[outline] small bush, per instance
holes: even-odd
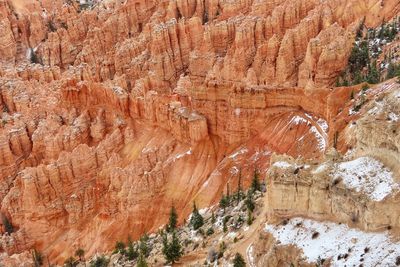
[[[90,263],[90,267],[107,267],[109,263],[109,259],[108,259],[103,255],[101,256],[97,256],[96,259],[92,260]]]
[[[211,235],[214,234],[214,231],[212,227],[208,228],[206,233],[208,237],[209,236]]]
[[[397,256],[396,259],[396,263],[395,261],[396,266],[400,266],[400,256]]]
[[[319,232],[314,232],[312,235],[312,239],[315,239],[319,237]]]

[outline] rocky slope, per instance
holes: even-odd
[[[51,262],[61,263],[81,246],[89,255],[112,248],[116,240],[123,240],[129,235],[136,239],[147,231],[153,231],[165,223],[170,206],[174,204],[183,218],[190,214],[193,199],[201,206],[209,206],[217,201],[228,183],[234,191],[240,172],[246,187],[254,169],[267,170],[273,152],[318,159],[334,142],[335,136],[339,132],[338,149],[344,151],[353,144],[346,144],[343,131],[350,119],[344,112],[351,91],[359,92],[361,86],[333,88],[337,77],[346,66],[357,28],[363,19],[368,27],[374,27],[398,14],[400,5],[397,0],[268,1],[197,1],[157,1],[153,0],[101,1],[87,8],[72,1],[12,1],[0,0],[0,99],[1,113],[0,136],[0,195],[2,216],[12,224],[14,233],[2,235],[2,252],[15,256],[33,248],[42,251]]]

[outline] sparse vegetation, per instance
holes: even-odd
[[[177,226],[177,221],[178,217],[174,206],[173,204],[170,210],[169,221],[169,222],[167,226],[167,232],[171,232],[175,230]]]
[[[233,261],[233,266],[236,267],[242,267],[246,266],[245,262],[242,255],[240,253],[236,253]]]
[[[164,233],[163,240],[163,247],[162,251],[167,261],[167,263],[174,263],[180,259],[180,258],[183,254],[182,248],[179,240],[177,236],[175,230],[172,234],[171,241],[168,240],[168,235]]]
[[[14,228],[10,221],[9,220],[5,215],[2,215],[2,222],[6,233],[10,234],[14,232]]]
[[[251,185],[250,190],[254,192],[259,191],[261,191],[261,185],[259,181],[259,174],[257,168],[255,168],[254,171],[253,177]]]
[[[136,260],[134,259],[138,258],[139,254],[137,246],[135,246],[131,239],[132,238],[128,238],[128,244],[127,248],[126,255],[129,261],[130,260]]]
[[[42,64],[42,62],[40,58],[39,58],[34,50],[34,49],[31,48],[30,51],[30,62],[33,64]]]
[[[140,254],[138,259],[136,267],[148,267],[148,265],[146,261],[144,256],[141,254]]]
[[[109,263],[109,259],[108,259],[103,255],[99,256],[98,256],[90,262],[90,267],[107,267]]]
[[[125,243],[121,241],[117,241],[115,245],[115,247],[113,253],[114,254],[119,253],[123,255],[125,255],[126,254]]]
[[[78,259],[81,261],[85,261],[84,260],[85,251],[81,248],[77,249],[75,252],[75,256],[79,258]]]
[[[208,237],[209,236],[211,235],[214,234],[214,230],[211,226],[210,228],[208,228],[206,233]]]
[[[319,232],[313,232],[312,237],[312,239],[315,239],[319,237]]]
[[[359,84],[363,82],[367,82],[370,84],[375,84],[380,82],[385,79],[390,79],[400,75],[400,63],[395,63],[394,58],[391,54],[385,56],[383,61],[378,65],[377,61],[383,50],[383,46],[393,41],[400,28],[400,24],[398,20],[394,20],[390,23],[383,23],[377,30],[373,29],[367,29],[363,23],[361,23],[356,35],[356,39],[349,58],[347,67],[337,79],[336,86],[346,86]]]
[[[65,260],[64,265],[64,267],[74,267],[78,265],[78,261],[73,257],[72,256],[70,257],[69,258]]]
[[[34,266],[37,267],[42,266],[44,262],[43,261],[43,256],[40,252],[35,249],[33,250],[32,251],[32,258]]]
[[[200,214],[195,203],[193,205],[193,211],[191,216],[190,223],[191,227],[195,230],[199,229],[204,224],[204,220],[202,216]]]

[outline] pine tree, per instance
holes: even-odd
[[[232,217],[228,215],[224,217],[223,220],[223,232],[227,232],[228,228],[227,229],[227,224],[229,220],[229,219]]]
[[[236,197],[237,201],[237,205],[239,205],[239,203],[242,197],[242,190],[241,185],[242,173],[240,168],[239,172],[238,183],[238,187]]]
[[[236,253],[235,257],[233,261],[233,267],[245,267],[246,265],[244,260],[241,254],[240,253]]]
[[[108,260],[105,256],[101,255],[103,256],[98,256],[93,260],[90,262],[90,267],[107,267],[109,263],[109,258]]]
[[[41,64],[41,62],[40,58],[36,55],[35,51],[31,48],[30,51],[30,59],[31,63],[36,64]]]
[[[39,267],[43,265],[43,255],[35,249],[32,252],[32,256],[33,262],[35,267]]]
[[[390,62],[388,67],[386,79],[390,79],[395,77],[400,74],[400,66],[397,66],[391,62]]]
[[[253,198],[253,194],[252,190],[248,190],[247,195],[245,202],[246,206],[249,211],[253,212],[255,208],[255,204]]]
[[[121,241],[117,241],[115,245],[115,247],[113,253],[114,254],[119,253],[123,255],[125,255],[126,252],[125,247],[125,243]]]
[[[200,214],[195,203],[193,205],[193,210],[192,215],[190,219],[190,224],[193,228],[195,230],[199,229],[204,224],[204,220],[202,216]]]
[[[229,206],[229,201],[227,196],[223,195],[220,200],[219,205],[219,207],[223,209],[225,213],[225,209]]]
[[[259,180],[259,176],[257,168],[255,168],[254,171],[254,173],[251,185],[251,189],[253,192],[260,191],[261,191],[261,186]]]
[[[79,258],[80,261],[83,261],[84,259],[84,257],[85,251],[81,248],[77,249],[75,252],[75,256]]]
[[[78,265],[78,263],[74,257],[70,257],[64,261],[64,267],[74,267]]]
[[[171,242],[168,241],[168,237],[166,233],[163,237],[163,247],[162,251],[168,263],[174,263],[179,260],[183,253],[181,245],[175,231],[172,234],[172,238]]]
[[[6,233],[10,234],[15,231],[14,230],[14,229],[8,218],[4,215],[2,215],[2,222],[4,226],[5,230]]]
[[[170,211],[169,219],[169,223],[167,227],[167,231],[170,232],[174,231],[176,228],[177,224],[177,220],[178,216],[175,208],[173,204]]]
[[[148,267],[147,263],[144,256],[141,254],[140,254],[137,262],[136,267]]]
[[[378,69],[377,71],[376,61],[375,61],[371,64],[369,64],[368,69],[368,71],[367,82],[371,84],[375,84],[379,83],[380,79]]]
[[[150,250],[147,244],[148,238],[147,234],[146,233],[141,237],[139,247],[140,255],[141,253],[144,257],[148,257],[149,253],[150,255]]]
[[[128,257],[128,260],[132,260],[136,259],[139,255],[137,247],[135,246],[130,237],[128,239],[128,248],[126,252],[126,256]]]
[[[213,225],[216,221],[215,215],[213,210],[212,212],[211,218],[211,222]]]
[[[249,210],[248,209],[247,216],[247,223],[249,226],[253,223],[254,219],[252,212]]]

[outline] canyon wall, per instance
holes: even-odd
[[[90,255],[98,251],[109,250],[117,240],[139,237],[147,231],[155,231],[165,223],[171,204],[178,208],[180,222],[189,214],[194,200],[202,207],[216,202],[229,183],[234,191],[240,172],[248,186],[250,174],[257,168],[263,172],[268,168],[272,152],[286,153],[294,157],[319,158],[332,144],[335,131],[342,131],[346,124],[335,123],[339,112],[345,106],[352,88],[331,88],[337,76],[346,65],[353,45],[355,31],[364,18],[367,25],[375,26],[399,13],[399,1],[347,0],[325,1],[198,1],[155,1],[151,0],[101,1],[92,8],[84,9],[77,4],[60,1],[0,1],[0,103],[1,113],[0,136],[0,183],[1,211],[14,227],[14,233],[2,235],[2,249],[10,255],[34,248],[41,250],[53,262],[62,262],[81,246]]]

